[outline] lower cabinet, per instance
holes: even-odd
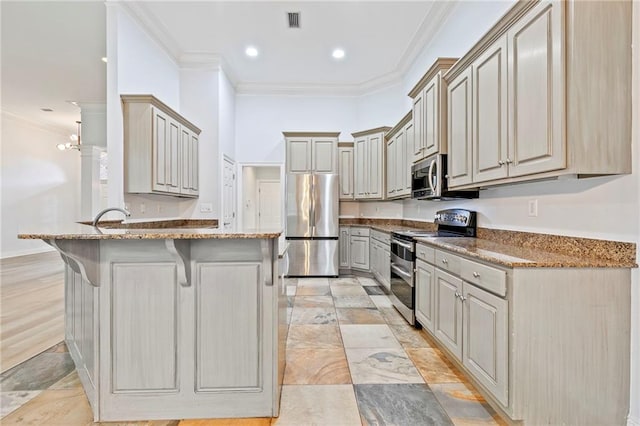
[[[350,243],[350,268],[360,270],[369,271],[370,267],[370,244],[368,232],[368,228],[351,228]],[[366,230],[366,236],[364,232],[360,232]]]
[[[435,283],[434,287],[435,291],[435,309],[434,307],[435,316],[434,333],[436,338],[454,354],[459,361],[462,357],[462,303],[459,296],[462,292],[462,280],[437,268],[435,270]]]
[[[350,258],[350,252],[351,254],[350,245],[350,227],[339,227],[339,268],[344,269],[348,269],[351,267]]]
[[[434,302],[433,298],[434,292],[434,274],[435,270],[434,266],[427,263],[417,258],[415,272],[416,284],[415,289],[416,293],[415,308],[415,312],[416,318],[421,325],[432,333],[434,332]]]
[[[372,273],[378,282],[388,291],[390,291],[390,247],[388,242],[381,242],[372,235],[370,242],[370,268]]]

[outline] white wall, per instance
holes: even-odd
[[[16,256],[49,250],[49,246],[39,240],[17,240],[18,232],[34,232],[52,225],[69,223],[79,220],[80,208],[80,154],[77,150],[61,151],[55,148],[58,143],[69,142],[69,134],[56,129],[47,127],[18,118],[3,112],[2,117],[1,146],[1,235],[0,258]]]
[[[411,103],[407,95],[408,91],[404,91],[403,85],[399,83],[398,84],[360,96],[356,99],[357,111],[357,126],[358,130],[365,130],[385,126],[393,127],[405,114],[411,110]],[[350,134],[348,140],[353,140]]]
[[[350,133],[357,131],[357,107],[353,97],[313,97],[265,95],[238,95],[236,99],[236,161],[240,163],[260,163],[264,162],[279,163],[284,163],[285,156],[283,131],[341,131],[340,140],[352,140]]]

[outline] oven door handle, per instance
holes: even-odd
[[[405,248],[411,252],[413,252],[413,245],[411,244],[405,243],[400,241],[396,239],[392,239],[391,242],[392,244],[396,244],[400,246]]]
[[[392,271],[402,276],[404,276],[408,278],[412,278],[412,274],[408,273],[402,269],[398,267],[395,263],[391,262],[390,267]]]

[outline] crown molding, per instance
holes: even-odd
[[[321,84],[305,83],[295,84],[265,83],[246,82],[242,83],[238,83],[235,87],[237,95],[269,95],[302,96],[356,97],[361,95],[358,85]]]
[[[30,118],[5,110],[1,110],[0,112],[3,118],[11,119],[17,121],[24,122],[22,123],[41,130],[54,133],[68,138],[70,134],[69,130],[65,127],[59,126],[52,124],[44,122],[36,121]]]

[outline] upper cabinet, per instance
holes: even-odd
[[[384,186],[385,182],[384,155],[384,135],[391,127],[380,127],[374,129],[353,133],[354,141],[354,199],[367,199],[382,200],[385,196],[385,190]]]
[[[546,1],[517,2],[485,36],[443,76],[447,85],[448,155],[449,187],[459,189],[557,177],[566,173],[584,177],[631,172],[631,2]]]
[[[287,173],[338,173],[338,154],[337,145],[339,132],[283,132],[286,139],[286,167]]]
[[[339,173],[339,200],[354,200],[354,173],[353,166],[354,144],[350,142],[339,142],[338,145]]]
[[[198,197],[199,155],[198,145],[200,130],[186,119],[152,95],[121,95],[124,118],[124,189],[126,193],[159,194],[187,197]]]
[[[413,141],[409,144],[413,163],[437,153],[447,153],[446,126],[446,86],[441,76],[456,62],[458,58],[438,58],[430,68],[410,92],[409,96],[413,99],[413,122],[414,136]]]
[[[395,126],[385,135],[386,143],[386,198],[396,198],[407,197],[411,195],[411,168],[413,156],[412,150],[414,134],[412,113],[411,111],[403,117],[399,123]]]

